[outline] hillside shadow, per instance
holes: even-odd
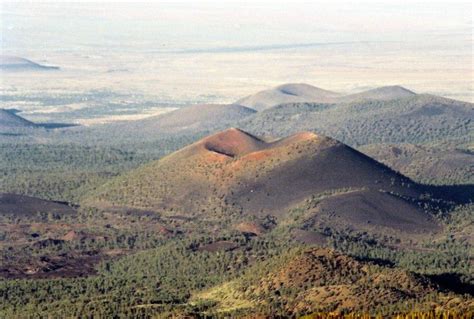
[[[395,263],[394,263],[391,261],[384,259],[380,258],[362,257],[352,257],[358,261],[365,262],[369,262],[379,266],[390,267],[395,267]]]
[[[80,126],[79,124],[69,123],[37,123],[36,126],[48,129],[53,129],[64,128]]]
[[[444,185],[440,186],[434,185],[429,186],[429,192],[432,193],[434,198],[442,199],[450,202],[454,202],[457,204],[463,204],[474,203],[474,185],[470,184],[464,185]]]
[[[26,134],[18,133],[8,133],[8,132],[6,133],[0,132],[0,136],[14,136],[12,137],[18,136],[22,136]]]
[[[464,282],[461,279],[462,274],[456,273],[442,273],[444,274],[430,275],[421,275],[428,279],[434,284],[438,285],[442,290],[456,293],[457,294],[469,294],[470,296],[474,296],[474,285],[470,283]],[[368,262],[375,264],[379,266],[388,267],[396,267],[395,263],[386,259],[365,257],[354,257],[357,261]]]
[[[445,274],[433,275],[429,275],[425,277],[429,278],[433,282],[437,284],[441,289],[446,290],[460,294],[468,294],[474,297],[474,285],[469,283],[462,282],[460,278],[462,276],[456,273],[443,273]]]

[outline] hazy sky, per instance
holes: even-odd
[[[64,72],[46,80],[15,78],[3,80],[3,88],[21,90],[67,89],[76,91],[97,88],[153,94],[184,101],[208,99],[218,101],[228,101],[256,90],[290,81],[305,82],[328,89],[350,91],[382,85],[399,84],[407,86],[411,89],[473,101],[473,7],[470,1],[376,1],[371,2],[265,1],[181,1],[133,3],[87,2],[9,2],[1,1],[1,48],[3,54],[22,56],[37,61],[60,66]],[[109,71],[126,70],[127,73],[109,75]],[[77,78],[67,71],[83,72]]]
[[[231,2],[221,1],[209,2],[193,1],[175,2],[116,3],[102,2],[98,3],[82,2],[68,3],[62,2],[50,3],[32,2],[2,2],[2,49],[6,51],[29,50],[74,50],[91,47],[144,51],[153,50],[204,50],[212,48],[242,48],[278,45],[365,41],[465,41],[465,46],[472,37],[472,3],[447,1],[434,3],[426,2],[381,1],[364,3],[357,1],[347,2],[287,1],[257,2]]]

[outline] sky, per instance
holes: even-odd
[[[385,85],[401,85],[417,92],[434,94],[474,102],[473,39],[473,4],[468,1],[330,1],[182,1],[126,2],[0,1],[1,28],[0,39],[1,54],[19,56],[41,63],[60,66],[61,72],[45,75],[0,75],[0,89],[4,94],[35,95],[109,91],[131,95],[142,95],[160,103],[232,102],[243,96],[287,82],[304,82],[326,89],[349,93]]]
[[[362,2],[358,1],[349,2],[287,1],[261,2],[193,1],[113,3],[107,2],[76,2],[72,3],[60,2],[45,3],[33,1],[29,2],[2,2],[2,49],[6,51],[23,50],[75,50],[89,47],[144,51],[202,50],[224,48],[247,48],[277,45],[373,41],[442,41],[445,36],[454,36],[458,39],[472,37],[472,3],[447,1],[434,3],[397,1]]]

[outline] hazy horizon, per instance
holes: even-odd
[[[168,3],[20,3],[4,2],[1,9],[2,23],[1,54],[24,57],[40,63],[59,66],[61,72],[24,76],[20,74],[7,74],[1,76],[1,91],[5,94],[41,95],[48,91],[57,94],[78,94],[102,91],[130,97],[141,95],[147,102],[160,106],[206,102],[213,103],[229,103],[254,92],[288,82],[302,82],[326,89],[348,93],[385,85],[401,85],[420,93],[428,93],[473,102],[472,33],[472,5],[468,3],[416,3],[409,5],[394,2],[372,3],[313,3],[299,2],[290,4],[277,1],[273,3],[230,3],[208,2],[197,4],[190,2]],[[30,104],[24,108],[47,119],[48,107],[40,109]],[[73,104],[70,109],[82,108]]]

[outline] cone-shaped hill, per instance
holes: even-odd
[[[333,139],[305,132],[275,141],[264,141],[241,130],[232,128],[205,138],[164,158],[132,171],[106,184],[84,201],[87,206],[108,207],[132,207],[164,212],[168,211],[189,217],[224,217],[229,215],[262,217],[268,215],[284,217],[288,210],[299,206],[322,194],[340,197],[359,189],[358,196],[349,195],[341,211],[342,215],[349,214],[353,223],[367,223],[367,218],[379,221],[389,227],[393,218],[402,230],[408,224],[428,229],[434,225],[427,214],[412,204],[409,198],[418,198],[423,192],[422,188],[403,176],[357,151]],[[340,211],[336,204],[329,202],[325,206],[317,207],[316,211]],[[348,206],[359,204],[360,212],[351,214]],[[386,218],[377,217],[378,213],[387,216]],[[367,202],[375,198],[374,205]],[[363,220],[357,220],[360,214]]]
[[[243,105],[254,109],[258,111],[262,111],[282,104],[307,102],[318,103],[331,103],[352,102],[372,100],[376,100],[380,101],[401,99],[416,96],[417,94],[401,86],[384,86],[348,95],[326,90],[303,83],[288,83],[270,89],[264,90],[238,100],[235,104]]]
[[[237,104],[243,105],[259,111],[266,109],[279,104],[301,102],[317,102],[326,103],[333,102],[341,95],[338,93],[322,89],[303,83],[287,83],[270,89],[261,91],[249,96],[242,98],[235,103]]]
[[[0,129],[5,128],[17,128],[34,127],[37,126],[33,123],[17,115],[13,112],[8,110],[2,109],[0,109]]]
[[[0,55],[0,71],[26,71],[49,70],[58,70],[60,67],[42,65],[27,59],[15,56],[10,56]]]
[[[399,86],[385,86],[357,93],[344,96],[339,99],[339,101],[343,101],[352,102],[363,100],[391,100],[407,98],[412,97],[417,95],[417,94],[403,87]]]

